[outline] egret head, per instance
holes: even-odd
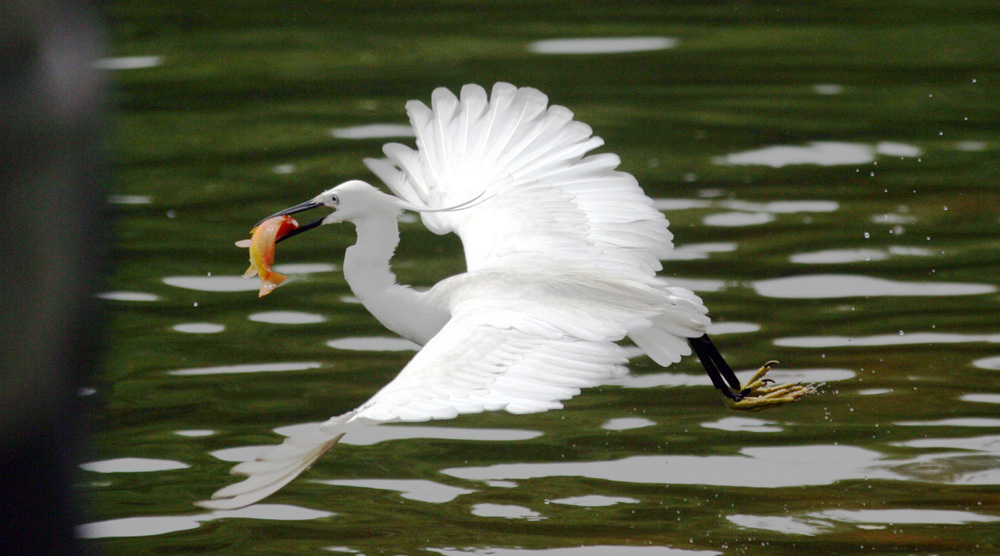
[[[280,241],[322,225],[344,222],[355,222],[374,215],[385,214],[396,216],[405,208],[405,203],[367,183],[359,180],[351,180],[336,186],[303,203],[278,212],[264,219],[265,220],[278,216],[295,214],[316,208],[329,208],[335,211],[308,224],[303,225],[282,237]]]

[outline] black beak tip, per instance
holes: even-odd
[[[261,225],[264,222],[272,218],[294,214],[316,208],[323,207],[322,203],[315,201],[308,201],[277,212],[257,222],[254,227]]]

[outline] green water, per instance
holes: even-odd
[[[159,56],[138,69],[108,70],[115,87],[113,155],[119,238],[108,298],[113,314],[106,371],[87,396],[97,432],[79,483],[91,505],[83,534],[107,554],[317,554],[684,555],[996,554],[1000,549],[1000,130],[1000,6],[993,2],[715,2],[660,4],[579,2],[117,2],[108,6],[113,57]],[[245,253],[233,246],[259,218],[350,178],[373,179],[360,163],[392,138],[348,139],[330,132],[375,124],[405,124],[404,101],[428,98],[435,87],[500,81],[539,88],[594,128],[670,218],[678,253],[663,273],[701,294],[718,325],[712,335],[734,367],[748,371],[769,358],[781,360],[779,377],[825,383],[819,395],[776,411],[737,415],[723,408],[693,357],[665,371],[643,357],[633,358],[631,378],[583,393],[560,411],[524,416],[485,414],[350,437],[294,483],[250,510],[212,514],[191,505],[232,480],[227,469],[258,446],[279,443],[283,427],[325,420],[365,401],[410,359],[351,296],[338,268],[354,230],[332,226],[282,244],[278,261],[297,265],[289,283],[262,300],[238,276],[246,268]],[[425,286],[462,269],[460,244],[409,221],[394,265],[401,282]],[[664,37],[674,39],[644,52],[548,54],[531,49],[538,40],[578,38]]]

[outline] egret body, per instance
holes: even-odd
[[[357,242],[345,251],[343,274],[357,298],[385,327],[423,347],[393,380],[356,409],[326,421],[315,434],[288,437],[283,444],[232,470],[249,478],[220,490],[199,505],[216,509],[237,508],[259,501],[296,478],[355,425],[452,418],[460,414],[496,410],[523,414],[561,408],[561,401],[625,373],[628,358],[617,342],[629,338],[659,365],[674,364],[694,348],[715,385],[734,409],[758,409],[787,403],[812,390],[801,385],[769,385],[761,379],[768,365],[743,386],[704,333],[711,322],[702,301],[692,292],[656,275],[673,244],[667,221],[631,175],[616,170],[620,160],[613,154],[586,155],[603,142],[565,108],[548,105],[548,98],[537,90],[499,83],[489,96],[480,86],[466,85],[459,98],[443,88],[433,92],[431,108],[414,100],[406,105],[416,136],[417,150],[398,144],[385,145],[386,159],[364,161],[395,195],[390,195],[363,181],[351,180],[273,216],[327,207],[333,212],[288,234],[284,239],[323,225],[348,222],[356,226]],[[420,212],[425,225],[436,234],[455,233],[462,239],[467,269],[422,292],[397,283],[389,264],[399,240],[398,218],[404,209]]]

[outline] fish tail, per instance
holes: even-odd
[[[265,279],[262,279],[262,284],[259,293],[259,297],[263,297],[272,291],[272,290],[286,281],[287,277],[272,271]]]

